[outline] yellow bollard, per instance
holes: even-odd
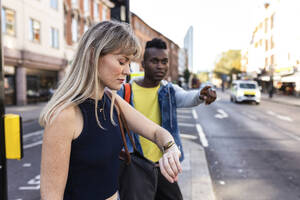
[[[22,120],[20,116],[15,114],[5,114],[4,122],[5,136],[6,157],[8,159],[17,159],[19,160],[23,158],[23,149],[22,130]]]

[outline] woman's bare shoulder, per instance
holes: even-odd
[[[50,124],[46,125],[45,130],[45,132],[51,132],[51,135],[58,134],[59,132],[63,132],[68,135],[72,138],[76,137],[77,133],[80,132],[80,127],[82,127],[82,116],[80,110],[77,105],[72,104],[61,111],[59,112]]]

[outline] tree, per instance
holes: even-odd
[[[185,69],[184,72],[184,76],[183,74],[185,82],[187,85],[189,81],[189,78],[191,74],[188,69]]]
[[[215,66],[214,71],[215,73],[219,75],[224,74],[229,75],[236,74],[241,72],[241,51],[239,50],[229,50],[227,51],[222,53],[221,57],[220,57]]]

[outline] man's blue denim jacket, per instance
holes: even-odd
[[[161,113],[161,126],[167,130],[171,133],[178,147],[181,152],[181,156],[180,161],[184,160],[184,155],[181,141],[178,128],[177,117],[177,108],[184,107],[191,107],[199,105],[203,101],[199,99],[199,91],[197,90],[190,91],[186,91],[174,84],[170,83],[166,81],[161,81],[161,85],[158,91],[158,97],[159,105]],[[137,149],[137,150],[143,154],[138,134],[130,133],[133,135]],[[133,147],[130,142],[128,135],[126,139],[129,151],[131,152],[133,151]],[[124,86],[116,93],[122,97],[124,97]],[[130,104],[134,107],[133,102],[134,95],[131,91],[131,100]],[[133,80],[132,79],[131,84]]]

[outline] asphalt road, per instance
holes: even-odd
[[[300,117],[300,108],[266,101],[262,101],[260,105],[241,103],[243,104],[234,104],[229,101],[229,95],[220,92],[218,101],[214,105],[207,107],[196,107],[200,117],[198,121],[202,126],[208,142],[208,147],[206,147],[206,154],[217,200],[295,200],[300,199]]]

